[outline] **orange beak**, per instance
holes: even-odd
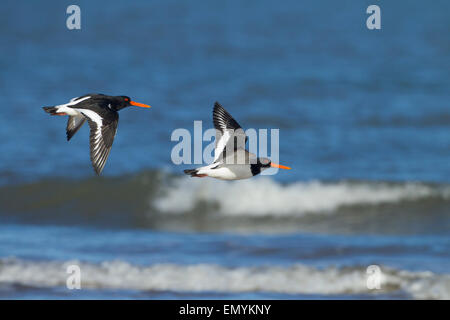
[[[130,101],[130,104],[134,106],[146,108],[150,108],[151,106],[144,104],[132,101]]]
[[[292,168],[285,166],[273,163],[271,163],[271,167],[279,168],[289,170]]]

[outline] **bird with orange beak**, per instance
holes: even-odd
[[[184,170],[184,173],[193,177],[210,177],[225,180],[237,180],[250,178],[261,173],[262,171],[272,167],[277,168],[290,170],[290,167],[272,163],[270,159],[259,157],[245,149],[245,144],[248,138],[245,134],[242,128],[232,116],[216,101],[213,111],[213,122],[216,130],[215,155],[213,163],[207,166],[192,169]]]
[[[149,105],[144,104],[133,101],[127,96],[109,96],[101,94],[88,94],[71,99],[68,103],[60,105],[48,107],[43,107],[44,111],[52,115],[69,116],[66,129],[68,142],[87,119],[90,129],[90,156],[93,167],[97,175],[100,175],[104,167],[110,152],[117,129],[119,117],[118,111],[124,108],[131,106],[150,108]]]

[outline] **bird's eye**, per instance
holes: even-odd
[[[127,98],[123,99],[126,101],[129,101],[129,99]]]

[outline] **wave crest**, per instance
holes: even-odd
[[[334,183],[325,183],[317,181],[307,182],[298,182],[284,185],[268,178],[261,177],[256,179],[232,182],[226,182],[214,180],[197,180],[186,178],[178,179],[172,187],[168,188],[162,196],[155,200],[154,204],[158,210],[165,212],[180,213],[193,210],[200,203],[218,203],[218,212],[228,215],[275,215],[279,216],[300,215],[311,213],[329,213],[343,207],[369,205],[392,204],[407,201],[413,201],[433,197],[450,199],[450,188],[433,186],[422,183],[342,182]]]
[[[450,299],[450,274],[435,274],[431,272],[413,272],[382,267],[381,290],[368,290],[367,285],[367,276],[366,269],[362,267],[340,268],[331,267],[323,269],[319,269],[309,266],[298,264],[286,267],[270,266],[264,267],[226,267],[210,264],[183,265],[171,264],[158,264],[147,266],[138,266],[122,261],[107,261],[97,264],[74,261],[59,262],[55,261],[39,262],[10,259],[0,259],[0,284],[17,284],[25,286],[44,287],[65,287],[68,275],[66,271],[68,265],[77,264],[81,270],[81,289],[117,289],[146,291],[150,290],[161,291],[190,292],[268,292],[288,294],[322,294],[326,295],[345,294],[383,294],[391,292],[402,292],[415,298],[422,299]]]

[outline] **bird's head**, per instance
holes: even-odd
[[[253,166],[252,170],[255,170],[255,172],[260,171],[257,173],[259,173],[267,169],[272,167],[277,168],[289,170],[292,168],[285,166],[273,163],[270,159],[262,157],[258,157],[257,159],[257,163],[251,166]]]
[[[117,99],[116,110],[118,110],[122,109],[126,107],[133,106],[146,108],[150,108],[150,106],[145,104],[133,101],[127,96],[118,96]]]

